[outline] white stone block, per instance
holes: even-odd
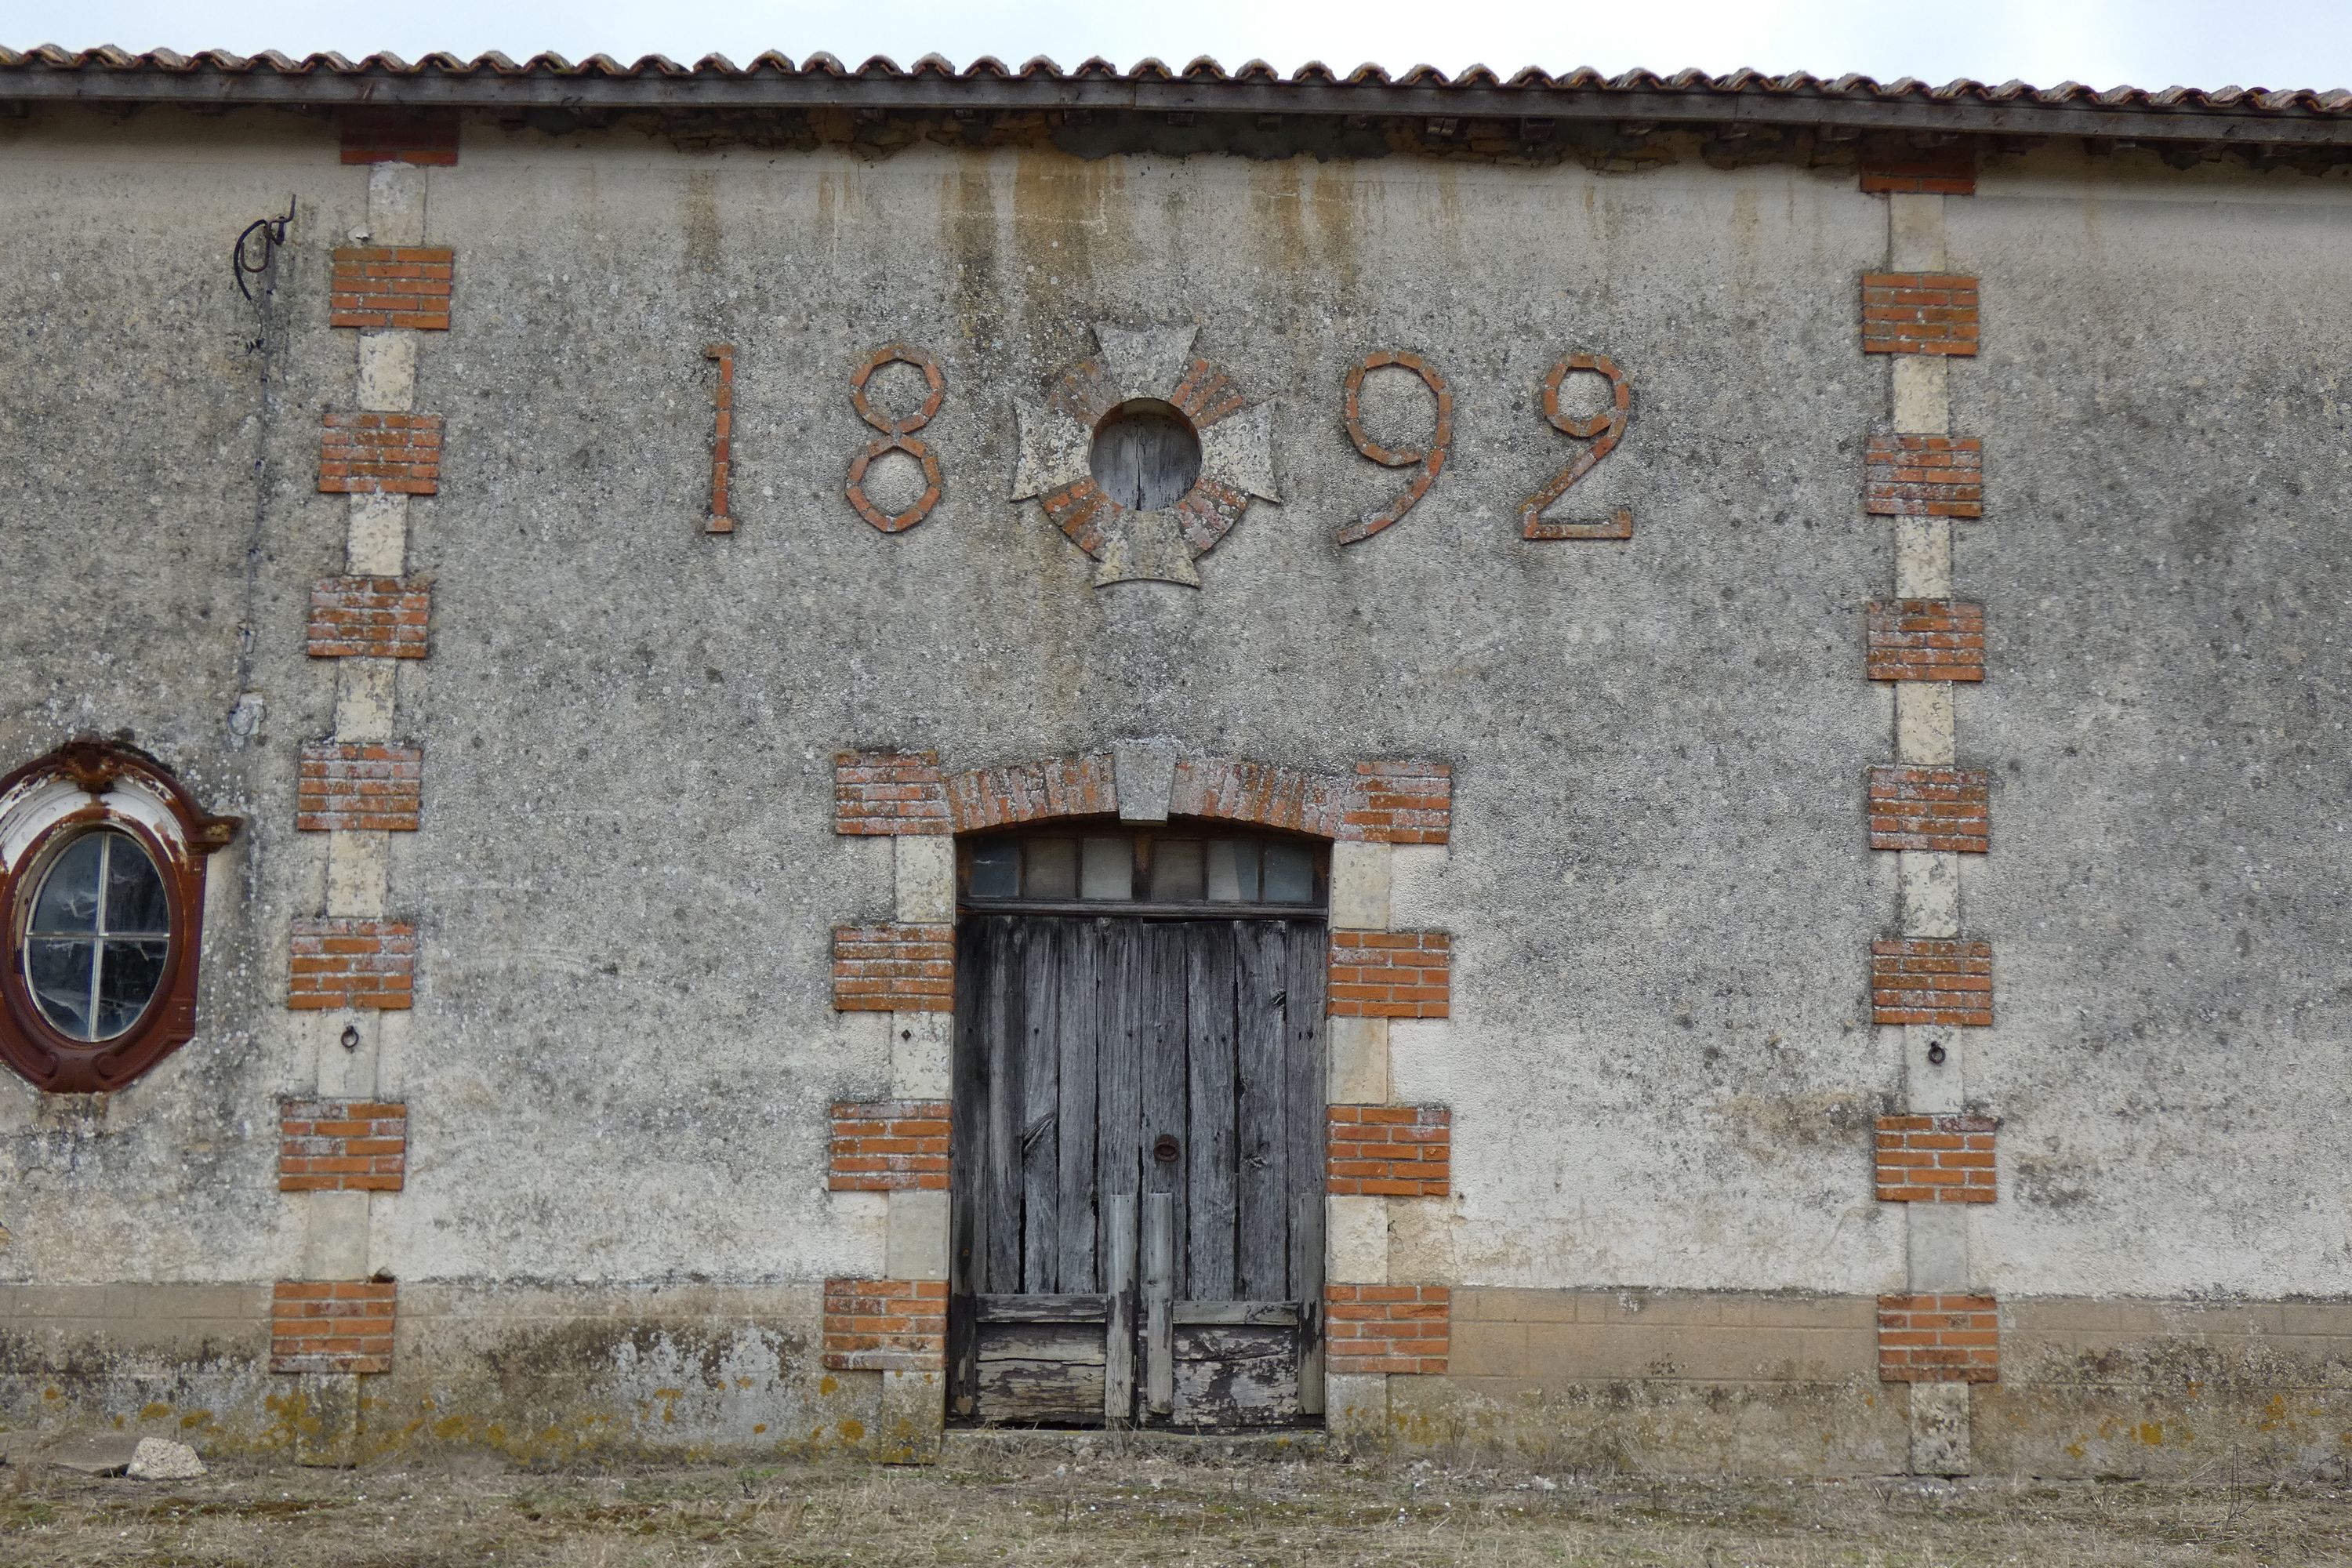
[[[1389,1377],[1381,1373],[1328,1373],[1325,1381],[1326,1426],[1331,1436],[1343,1444],[1384,1444],[1390,1436]]]
[[[890,1098],[904,1100],[946,1100],[951,1097],[953,1015],[935,1012],[899,1012],[868,1016],[887,1019],[890,1036],[888,1049],[891,1072]]]
[[[380,1065],[384,1021],[402,1015],[354,1010],[302,1014],[302,1028],[309,1032],[310,1055],[315,1065],[314,1080],[319,1095],[325,1098],[373,1099],[382,1097]],[[348,1047],[342,1042],[345,1030],[350,1030],[355,1043]]]
[[[943,1431],[945,1410],[945,1380],[943,1371],[890,1371],[881,1373],[878,1431],[875,1435],[875,1458],[885,1464],[926,1464],[937,1461]]]
[[[1908,936],[1957,937],[1960,932],[1959,856],[1948,852],[1906,850],[1899,852],[1903,932]]]
[[[325,911],[331,917],[382,917],[387,903],[389,834],[380,831],[336,831],[329,834]]]
[[[872,1261],[849,1264],[845,1272],[859,1276],[887,1277],[889,1229],[889,1194],[869,1192],[829,1191],[824,1194],[829,1216],[849,1240],[845,1255]]]
[[[887,1194],[885,1276],[896,1279],[941,1280],[950,1277],[950,1194],[945,1191],[899,1192]]]
[[[1896,563],[1895,597],[1937,599],[1950,596],[1952,587],[1951,526],[1949,519],[1907,517],[1895,520]]]
[[[1969,1205],[1938,1203],[1910,1203],[1906,1205],[1908,1289],[1915,1293],[1960,1293],[1970,1289],[1969,1251]]]
[[[313,1192],[298,1196],[305,1210],[302,1278],[327,1281],[364,1279],[370,1275],[370,1194],[363,1192]]]
[[[956,894],[956,854],[953,837],[943,835],[900,835],[893,837],[893,852],[896,914],[900,922],[949,923],[954,920]]]
[[[1971,1467],[1971,1385],[1964,1382],[1924,1383],[1910,1384],[1908,1400],[1910,1470],[1915,1475],[1954,1477],[1969,1474]]]
[[[202,1478],[208,1472],[194,1448],[185,1444],[159,1437],[141,1437],[126,1473],[131,1479],[152,1481],[182,1481]]]
[[[1937,272],[1948,270],[1945,197],[1941,194],[1893,194],[1888,195],[1889,270]]]
[[[1391,866],[1395,849],[1391,845],[1341,841],[1332,845],[1329,879],[1330,925],[1336,929],[1381,931],[1389,929],[1391,918]]]
[[[1461,1275],[1454,1237],[1461,1222],[1454,1201],[1438,1198],[1389,1198],[1387,1281],[1392,1284],[1453,1284]]]
[[[1965,1043],[1968,1031],[1938,1026],[1913,1025],[1902,1026],[1906,1085],[1905,1104],[1913,1113],[1956,1112],[1965,1109]],[[1931,1060],[1931,1053],[1940,1046],[1943,1060]]]
[[[1950,419],[1948,397],[1948,362],[1938,355],[1895,355],[1892,360],[1893,425],[1897,433],[1945,435],[1949,433]]]
[[[358,370],[355,393],[359,408],[369,411],[406,412],[414,408],[417,333],[404,329],[362,333],[358,348]]]
[[[396,660],[347,657],[337,660],[337,691],[335,711],[335,737],[345,742],[379,742],[392,739],[396,702]]]
[[[420,166],[394,163],[371,165],[368,190],[368,243],[377,246],[415,246],[424,244],[426,231],[426,170]]]
[[[1895,681],[1896,738],[1897,761],[1907,763],[1949,763],[1956,759],[1956,732],[1952,683],[1945,681]]]
[[[359,493],[349,496],[346,569],[354,575],[397,576],[404,571],[408,497],[402,495]]]
[[[1337,1017],[1327,1020],[1327,1047],[1328,1058],[1328,1100],[1332,1104],[1387,1104],[1390,1092],[1390,1020],[1376,1018]]]
[[[1388,1282],[1388,1200],[1381,1197],[1346,1195],[1327,1198],[1327,1281],[1337,1284],[1379,1284]]]
[[[1116,742],[1113,746],[1114,785],[1120,820],[1152,823],[1167,821],[1179,749],[1172,740],[1150,739]]]

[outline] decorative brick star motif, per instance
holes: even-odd
[[[1214,547],[1241,519],[1252,498],[1279,502],[1271,454],[1272,403],[1252,403],[1225,372],[1192,353],[1193,327],[1127,329],[1098,323],[1094,328],[1098,355],[1066,370],[1043,401],[1019,400],[1019,458],[1011,500],[1038,501],[1048,520],[1097,563],[1095,586],[1138,579],[1200,585],[1193,562]],[[1092,475],[1089,458],[1096,431],[1107,416],[1128,402],[1149,399],[1171,405],[1189,422],[1201,446],[1202,466],[1192,487],[1170,507],[1134,511],[1103,492]]]

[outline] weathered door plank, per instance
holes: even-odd
[[[1057,981],[1056,1053],[1058,1062],[1059,1278],[1064,1290],[1092,1290],[1105,1288],[1097,1268],[1097,1059],[1100,1049],[1100,1007],[1101,949],[1098,923],[1066,920],[1051,922],[1059,929],[1062,963]]]
[[[1094,921],[1102,984],[1097,992],[1100,1048],[1097,1069],[1097,1187],[1098,1204],[1115,1194],[1132,1196],[1139,1192],[1140,1105],[1140,1032],[1146,993],[1142,933],[1139,921],[1105,920]],[[1106,1256],[1110,1243],[1107,1213],[1097,1251]],[[1129,1226],[1132,1228],[1134,1210],[1130,1205]]]
[[[1299,1415],[1294,1332],[1283,1327],[1201,1326],[1178,1329],[1174,1348],[1175,1390],[1173,1425],[1188,1427],[1228,1427],[1289,1424]]]
[[[1303,1415],[1325,1414],[1324,1290],[1325,1267],[1324,1235],[1324,1194],[1318,1192],[1295,1195],[1294,1235],[1311,1237],[1298,1256],[1296,1288],[1299,1293],[1296,1317],[1298,1406]]]
[[[978,1404],[983,1419],[992,1424],[1034,1421],[1066,1422],[1089,1420],[1102,1408],[1105,1376],[1105,1347],[1098,1326],[1088,1324],[986,1324],[980,1331]]]
[[[1150,922],[1144,925],[1144,995],[1139,1037],[1142,1101],[1139,1144],[1142,1166],[1142,1191],[1166,1201],[1171,1220],[1169,1283],[1171,1294],[1183,1291],[1186,1172],[1192,1158],[1192,1130],[1189,1125],[1186,1052],[1188,952],[1192,942],[1191,923]],[[1148,1198],[1145,1212],[1147,1233],[1152,1222]],[[1174,1157],[1160,1159],[1163,1150]]]
[[[1283,922],[1250,921],[1242,926],[1237,945],[1236,1075],[1238,1112],[1237,1296],[1248,1300],[1287,1300],[1289,1210],[1287,1172],[1286,1083],[1283,994],[1287,980],[1287,940]]]
[[[1059,1271],[1058,1202],[1061,1184],[1058,1131],[1059,1034],[1057,1025],[1061,972],[1067,959],[1063,921],[1023,921],[1022,962],[1013,983],[1023,999],[1020,1051],[1021,1097],[1019,1167],[1022,1173],[1022,1290],[1046,1295],[1065,1289]]]
[[[1105,1321],[1110,1306],[1108,1296],[1101,1293],[1070,1293],[1041,1296],[1020,1294],[981,1295],[975,1299],[974,1309],[978,1321],[992,1323],[1029,1322],[1074,1322],[1100,1323]]]
[[[1129,1194],[1107,1195],[1101,1203],[1108,1228],[1105,1282],[1109,1288],[1109,1309],[1105,1334],[1106,1371],[1102,1406],[1107,1426],[1116,1428],[1129,1426],[1133,1420],[1138,1226],[1135,1197]]]
[[[1022,1289],[1020,1205],[1023,1194],[1020,1113],[1023,1080],[1019,1059],[1024,1016],[1019,982],[1028,944],[1026,923],[1012,919],[987,922],[995,927],[985,960],[989,967],[986,1004],[988,1125],[985,1264],[982,1271],[983,1290],[1013,1291]]]
[[[1181,1300],[1174,1303],[1171,1320],[1178,1325],[1244,1324],[1274,1327],[1294,1327],[1299,1321],[1299,1306],[1293,1302],[1257,1302],[1229,1300]]]
[[[1235,1264],[1237,1107],[1234,1079],[1236,925],[1233,922],[1200,922],[1188,947],[1185,999],[1187,1013],[1188,1121],[1192,1146],[1188,1162],[1187,1258],[1182,1292],[1195,1300],[1231,1300],[1237,1283]]]
[[[1145,1317],[1146,1406],[1153,1415],[1165,1415],[1172,1410],[1173,1391],[1172,1311],[1174,1294],[1174,1207],[1171,1194],[1162,1191],[1146,1194],[1143,1200],[1143,1266],[1142,1296]]]

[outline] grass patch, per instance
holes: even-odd
[[[1649,1480],[1438,1462],[1195,1461],[1157,1454],[919,1469],[850,1466],[627,1468],[555,1475],[388,1468],[343,1472],[236,1467],[157,1497],[140,1482],[28,1471],[29,1489],[0,1500],[0,1565],[125,1568],[634,1568],[750,1563],[809,1568],[951,1568],[1014,1563],[1049,1568],[2168,1568],[2174,1564],[2352,1565],[2352,1496],[2334,1488],[1969,1481],[1962,1484]]]

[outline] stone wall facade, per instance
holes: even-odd
[[[41,106],[0,122],[0,489],[16,614],[0,626],[0,773],[92,737],[135,747],[238,830],[206,859],[193,1038],[110,1093],[58,1095],[0,1076],[0,1424],[105,1418],[327,1463],[462,1444],[523,1456],[927,1452],[941,1421],[958,835],[1066,818],[1248,824],[1329,846],[1328,1426],[1348,1441],[1499,1445],[1573,1462],[1688,1472],[2168,1475],[2228,1459],[2282,1475],[2344,1462],[2352,1391],[2352,1167],[2347,739],[2352,195],[2333,171],[1969,142],[1969,157],[1748,156],[1665,135],[1632,158],[1480,151],[1429,121],[1412,148],[1174,152],[868,127],[782,142],[468,113],[418,121]],[[1179,410],[1200,441],[1200,475],[1165,510],[1124,510],[1087,469],[1093,418],[1139,397]],[[241,297],[223,257],[293,192],[296,215]]]

